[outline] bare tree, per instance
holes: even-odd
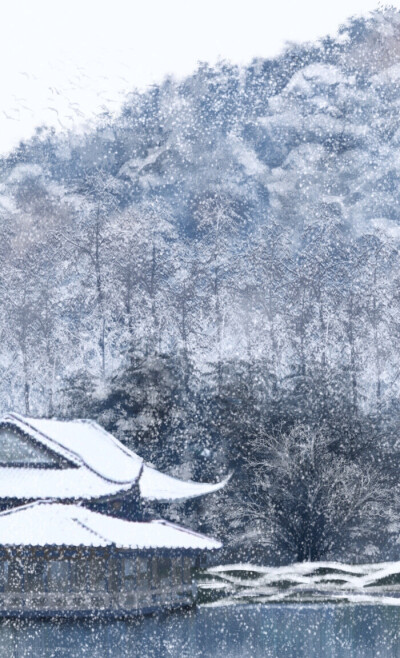
[[[378,529],[389,508],[390,497],[389,490],[381,474],[372,466],[348,460],[334,451],[334,442],[327,433],[299,425],[286,434],[281,433],[271,436],[261,436],[256,440],[246,464],[250,485],[245,497],[233,513],[247,519],[247,526],[257,527],[262,543],[287,552],[299,561],[316,561],[342,545],[344,536],[350,536],[356,530],[358,540],[368,537]]]

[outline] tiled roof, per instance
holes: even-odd
[[[219,490],[225,485],[226,480],[215,484],[184,481],[162,473],[144,463],[138,455],[127,448],[114,437],[95,422],[88,420],[63,421],[57,420],[29,418],[13,413],[0,417],[0,425],[12,426],[70,463],[71,467],[57,469],[51,468],[10,467],[0,466],[0,498],[13,498],[21,500],[30,500],[46,498],[62,500],[78,500],[110,497],[131,489],[136,483],[139,477],[139,487],[141,495],[144,499],[165,501],[192,498]]]
[[[111,547],[142,550],[155,549],[210,550],[221,548],[221,544],[216,540],[165,521],[133,522],[100,514],[78,505],[56,503],[49,501],[39,501],[34,503],[0,513],[0,546],[8,547],[23,546],[60,546]]]

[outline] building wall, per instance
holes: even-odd
[[[0,616],[19,611],[26,614],[41,611],[45,614],[52,612],[60,614],[98,612],[138,612],[161,607],[189,605],[194,602],[192,576],[195,558],[187,555],[154,555],[118,553],[108,553],[104,551],[38,551],[34,549],[4,553],[0,559]]]

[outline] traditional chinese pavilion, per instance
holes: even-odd
[[[169,501],[191,498],[219,490],[226,483],[209,484],[183,481],[157,471],[94,422],[85,420],[67,421],[28,418],[15,414],[8,414],[0,419],[0,510],[0,596],[0,616],[73,616],[93,614],[122,616],[147,612],[165,607],[173,608],[194,603],[193,571],[207,553],[222,547],[218,541],[162,520],[150,520],[141,514],[141,501]]]

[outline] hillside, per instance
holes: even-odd
[[[183,81],[168,79],[144,93],[132,91],[118,117],[103,115],[90,133],[57,135],[44,127],[38,128],[36,136],[0,161],[0,408],[38,416],[93,417],[151,462],[181,477],[205,479],[236,469],[226,496],[241,499],[256,488],[246,461],[260,437],[301,424],[325,429],[336,443],[331,452],[363,472],[374,468],[394,493],[386,516],[368,538],[369,551],[394,550],[390,533],[397,532],[400,393],[400,206],[400,13],[388,10],[348,23],[335,38],[288,48],[274,60],[258,60],[241,69],[223,61],[215,69],[205,64]],[[243,520],[225,528],[223,500],[196,512],[203,526],[240,536]]]

